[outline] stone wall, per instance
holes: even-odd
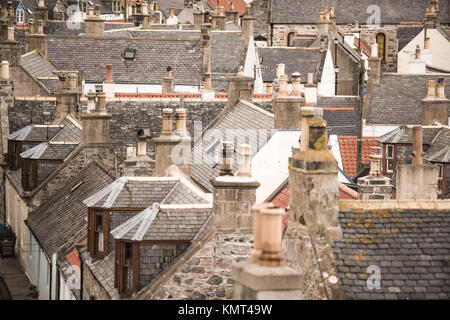
[[[288,36],[289,33],[294,32],[294,34],[317,34],[317,26],[314,24],[275,24],[273,27],[273,37],[272,42],[273,40],[273,46],[287,46]],[[268,46],[271,43],[269,38],[271,33],[269,29],[268,36]]]
[[[139,288],[143,288],[147,285],[160,274],[169,266],[171,265],[172,261],[182,253],[186,249],[188,245],[176,244],[154,245],[144,245],[146,244],[140,246],[140,261]]]
[[[36,83],[21,67],[19,67],[14,69],[14,73],[12,76],[14,80],[15,90],[15,96],[37,96],[35,95],[45,96],[50,95]]]
[[[31,123],[38,124],[46,124],[51,123],[54,118],[56,107],[56,103],[54,99],[50,98],[47,100],[41,99],[37,100],[30,97],[30,99],[15,99],[14,104],[9,110],[9,124],[10,132],[12,133],[23,128]]]
[[[109,296],[105,290],[95,278],[90,270],[83,261],[83,266],[83,300],[90,300],[92,296],[97,300],[110,300]]]
[[[269,20],[271,4],[271,0],[254,0],[251,4],[251,15],[256,19],[254,22],[254,33],[268,33],[269,24]]]
[[[215,233],[212,238],[185,262],[151,297],[153,299],[191,299],[195,300],[218,299],[232,299],[233,282],[231,278],[231,265],[237,262],[248,260],[250,251],[253,244],[253,235],[241,233]]]

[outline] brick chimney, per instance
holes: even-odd
[[[260,254],[249,261],[236,263],[231,266],[231,274],[234,284],[232,298],[236,300],[299,300],[303,298],[304,278],[301,273],[284,265],[281,252],[282,238],[282,217],[284,213],[283,209],[275,206],[271,203],[263,203],[252,207],[254,217],[260,220],[259,227],[255,227],[254,231],[255,247],[259,244],[260,248],[259,250]]]
[[[10,133],[9,120],[9,110],[14,107],[14,83],[10,77],[10,70],[8,61],[2,61],[1,64],[0,94],[0,136],[1,140],[0,149],[0,156],[8,152],[8,148],[7,137]]]
[[[386,177],[381,174],[381,163],[382,157],[379,153],[379,147],[372,149],[377,149],[376,152],[372,152],[370,156],[370,171],[369,175],[358,179],[358,200],[375,200],[379,199],[383,200],[387,200],[392,198],[392,192],[393,188],[392,183],[390,178]]]
[[[114,98],[115,96],[115,85],[113,79],[113,73],[112,66],[111,64],[107,64],[106,67],[106,77],[104,82],[103,83],[103,91],[106,95],[107,98]]]
[[[444,78],[439,78],[437,83],[433,80],[428,80],[428,92],[427,97],[422,100],[422,125],[432,125],[438,123],[444,125],[448,125],[448,119],[449,115],[448,110],[450,101],[445,96],[445,85]]]
[[[304,91],[305,101],[305,105],[316,106],[318,101],[317,94],[317,84],[314,83],[314,74],[312,73],[308,73],[307,76],[307,82],[304,86]]]
[[[252,102],[253,92],[253,78],[245,76],[243,71],[243,67],[241,66],[236,76],[232,76],[228,77],[228,94],[227,98],[228,100],[227,107],[233,107],[237,104],[240,99],[245,101]]]
[[[155,172],[156,176],[166,176],[166,170],[172,165],[177,165],[185,174],[190,175],[191,153],[191,139],[186,130],[186,121],[187,117],[186,110],[183,108],[176,109],[176,131],[173,130],[173,116],[174,110],[170,108],[164,108],[162,111],[162,128],[161,135],[158,137],[152,138],[152,141],[155,145]]]
[[[204,101],[211,101],[215,99],[215,92],[212,88],[212,84],[211,73],[207,73],[206,72],[205,77],[204,87],[200,89],[201,100]]]
[[[223,157],[219,176],[210,180],[214,188],[213,193],[213,223],[218,232],[235,232],[250,233],[253,229],[251,207],[256,199],[256,190],[260,184],[254,179],[250,175],[238,176],[233,175],[233,144],[229,142],[223,142]],[[250,157],[248,148],[239,146],[240,152],[244,154],[244,157]]]
[[[290,208],[289,224],[296,228],[304,225],[309,231],[319,237],[323,237],[328,240],[337,240],[342,239],[342,231],[338,222],[338,167],[337,162],[328,148],[327,144],[326,121],[321,119],[313,119],[308,121],[309,133],[302,132],[302,136],[307,137],[308,146],[306,151],[300,150],[291,157],[289,163],[289,176]]]
[[[104,24],[105,20],[100,17],[100,5],[96,4],[95,7],[95,16],[94,13],[94,9],[93,7],[89,7],[88,16],[86,20],[85,18],[85,33],[86,37],[103,37],[104,33]]]
[[[42,20],[44,24],[48,21],[48,10],[45,5],[45,0],[39,0],[38,2],[38,6],[34,8],[34,18],[37,20]]]
[[[299,129],[300,114],[300,110],[305,104],[304,98],[299,95],[288,95],[287,84],[287,80],[288,80],[286,75],[280,75],[279,84],[279,92],[274,96],[273,100],[274,122],[274,129]],[[298,81],[298,79],[294,81]]]
[[[72,115],[75,118],[79,119],[79,108],[78,110],[80,92],[81,88],[79,86],[78,72],[55,71],[54,73],[58,76],[59,81],[58,86],[56,93],[56,112],[54,122],[58,122],[64,118],[68,114]]]
[[[29,28],[29,32],[33,31],[36,33],[32,34],[30,33],[26,34],[26,51],[29,52],[36,50],[40,51],[42,54],[47,55],[47,35],[43,33],[43,28],[44,24],[43,20],[36,20],[34,27]]]
[[[96,108],[92,111],[88,113],[82,114],[81,119],[82,117],[83,132],[82,141],[83,145],[87,146],[96,147],[102,147],[110,145],[110,125],[111,115],[107,113],[106,108],[106,94],[103,92],[101,92],[96,95]]]
[[[162,80],[162,93],[173,93],[175,88],[175,80],[172,74],[172,69],[169,65],[167,68],[167,72],[163,79]]]
[[[426,65],[432,65],[432,52],[430,49],[430,38],[428,37],[426,37],[424,41],[424,49],[422,52],[422,58],[425,62]]]
[[[436,200],[438,195],[438,187],[439,169],[437,166],[430,164],[423,164],[423,155],[422,126],[414,126],[412,135],[413,139],[413,159],[412,164],[402,165],[397,165],[396,180],[396,195],[398,200]]]

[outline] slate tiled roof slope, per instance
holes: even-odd
[[[338,136],[338,139],[341,156],[342,157],[343,169],[347,176],[351,178],[355,177],[357,173],[357,136]],[[362,163],[367,165],[370,161],[369,157],[372,151],[371,147],[377,147],[379,144],[375,137],[363,137],[362,146]]]
[[[114,287],[114,269],[115,251],[111,251],[105,258],[96,260],[92,260],[85,246],[80,251],[81,259],[86,263],[90,270],[95,276],[110,298],[114,297],[116,293],[116,289]]]
[[[443,128],[437,135],[433,140],[432,144],[426,151],[426,155],[423,157],[428,161],[435,162],[446,163],[450,162],[450,128]]]
[[[57,66],[66,69],[84,71],[86,82],[103,82],[105,78],[105,64],[112,64],[114,81],[120,83],[161,84],[163,78],[166,74],[168,65],[172,67],[176,84],[198,85],[201,79],[201,66],[202,56],[200,50],[199,41],[191,41],[136,39],[87,38],[73,37],[48,37],[48,56]],[[123,59],[125,49],[136,49],[136,56],[134,60]]]
[[[47,87],[45,83],[39,80],[39,78],[44,77],[56,77],[53,71],[58,70],[58,68],[47,58],[37,51],[33,51],[26,54],[21,57],[20,65],[37,83],[47,89],[50,94],[54,92],[54,86]]]
[[[130,38],[153,39],[163,39],[186,40],[200,40],[200,30],[177,30],[179,29],[171,30],[145,30],[138,28],[131,28],[129,29],[118,29],[105,32],[104,34],[106,37],[125,38]]]
[[[401,26],[397,29],[398,47],[398,51],[402,50],[405,46],[419,34],[423,28],[422,26]]]
[[[436,80],[443,77],[446,83],[450,83],[450,75],[446,74],[402,74],[386,73],[381,75],[380,84],[374,85],[369,107],[368,114],[367,124],[388,124],[392,125],[411,124],[421,124],[421,100],[427,96],[428,80]],[[450,98],[450,85],[445,86],[445,95]]]
[[[77,144],[54,144],[46,142],[33,147],[33,148],[29,149],[21,154],[20,156],[25,159],[30,159],[51,160],[62,160],[66,159],[69,154],[73,151]]]
[[[80,21],[79,25],[68,24],[67,21],[48,21],[44,26],[44,33],[48,35],[78,35],[85,32],[85,23]],[[119,23],[105,22],[104,27],[105,25],[105,31],[119,29],[129,28],[135,25],[131,23]]]
[[[375,5],[379,6],[381,15],[381,24],[398,24],[401,22],[421,22],[423,18],[425,11],[426,2],[422,0],[398,0],[394,1],[374,0],[362,0],[358,1],[346,0],[327,0],[323,1],[307,0],[302,0],[300,6],[298,0],[272,0],[271,23],[282,24],[302,23],[309,24],[315,24],[318,19],[320,10],[323,5],[334,5],[336,18],[338,24],[349,24],[358,21],[365,24],[372,12],[367,13],[369,5]],[[441,23],[450,23],[448,2],[440,0]]]
[[[30,213],[26,222],[49,257],[63,246],[67,247],[67,243],[71,241],[78,241],[84,237],[86,232],[86,226],[87,208],[82,201],[92,194],[103,188],[114,180],[100,167],[96,163],[92,163],[80,172],[77,176],[61,187],[61,190],[57,192],[54,196],[35,211]]]
[[[261,70],[264,83],[265,82],[272,82],[275,77],[276,65],[281,63],[285,64],[285,72],[290,78],[293,72],[300,72],[302,82],[306,82],[308,73],[314,73],[314,81],[316,82],[320,75],[320,67],[322,56],[319,49],[312,49],[284,47],[258,47],[257,49],[260,60]]]
[[[338,272],[347,299],[450,299],[450,216],[448,210],[427,210],[409,209],[405,210],[393,209],[355,211],[351,209],[345,210],[340,209],[339,218],[344,237],[342,241],[335,241],[332,245]],[[379,266],[381,276],[380,289],[368,289],[367,279],[373,271],[366,269],[372,265]]]
[[[266,111],[247,102],[240,101],[236,106],[230,109],[226,109],[220,114],[202,134],[203,139],[195,142],[193,153],[202,155],[202,163],[194,163],[191,167],[191,177],[205,189],[211,191],[212,187],[210,180],[218,176],[220,166],[220,162],[216,164],[216,156],[220,159],[219,155],[221,154],[222,146],[222,142],[227,139],[227,129],[228,133],[235,132],[234,145],[236,151],[239,143],[247,143],[251,145],[251,152],[254,153],[262,146],[271,135],[274,126],[273,114]],[[258,137],[254,135],[249,135],[247,130],[266,130],[267,137]],[[206,153],[209,146],[214,142],[216,138],[221,140],[210,153]],[[237,154],[235,151],[234,156],[235,171],[237,167]],[[219,131],[223,137],[215,136]],[[245,142],[247,134],[249,139]]]
[[[380,143],[391,143],[412,144],[413,140],[412,138],[413,130],[413,126],[409,126],[403,125],[392,131],[385,134],[377,139]],[[443,129],[439,126],[422,126],[422,141],[424,145],[430,145],[433,141],[437,134]]]
[[[360,102],[359,98],[355,96],[336,96],[334,97],[318,97],[318,106],[323,108],[323,116],[327,123],[328,134],[334,134],[340,136],[357,136],[357,114]]]
[[[64,126],[58,132],[51,140],[53,142],[81,142],[82,138],[82,128],[78,121],[74,119],[69,115],[60,122],[60,126]]]
[[[10,134],[7,138],[8,140],[25,141],[32,141],[41,142],[46,141],[54,137],[57,132],[62,128],[58,125],[31,125],[22,128]]]

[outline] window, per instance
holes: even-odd
[[[96,93],[100,93],[103,92],[103,86],[101,85],[95,85],[95,91]]]
[[[293,47],[293,42],[295,33],[293,32],[289,32],[287,36],[287,46],[292,47]]]
[[[81,11],[85,13],[87,13],[87,3],[85,2],[80,2],[79,5],[80,12]]]
[[[386,145],[386,162],[385,171],[387,172],[391,172],[393,171],[394,161],[394,146],[392,145]]]
[[[106,256],[109,251],[108,245],[109,241],[109,212],[98,210],[93,209],[89,209],[88,222],[88,246],[90,254],[94,258],[102,258]]]
[[[139,244],[135,242],[125,242],[119,240],[116,244],[116,258],[115,281],[115,286],[118,288],[119,294],[126,295],[130,295],[134,292],[139,291]]]
[[[28,159],[23,159],[22,183],[24,190],[28,191],[33,190],[36,186],[37,181],[36,180],[35,176],[37,163],[35,161]]]
[[[16,12],[16,24],[20,25],[25,23],[25,11],[21,9],[18,9]]]
[[[112,11],[115,12],[120,12],[122,11],[121,2],[115,1],[113,2],[112,3]]]
[[[29,244],[27,249],[28,251],[30,260],[32,260],[32,234],[30,230],[29,235]]]
[[[382,60],[386,59],[385,58],[385,51],[386,37],[383,33],[380,33],[376,35],[376,40],[378,48],[378,57]]]
[[[21,142],[13,141],[8,141],[8,160],[9,164],[8,165],[10,170],[16,170],[21,167],[20,166],[20,161],[19,155],[22,151],[22,147],[20,143]]]
[[[443,170],[443,165],[441,164],[436,164],[439,168],[438,185],[439,190],[442,190],[442,186]]]
[[[129,60],[135,59],[136,51],[135,49],[126,49],[124,53],[124,58],[127,59],[131,59]]]

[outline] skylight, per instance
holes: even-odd
[[[127,59],[131,59],[129,60],[135,59],[136,51],[136,49],[126,49],[124,53],[124,58]]]

